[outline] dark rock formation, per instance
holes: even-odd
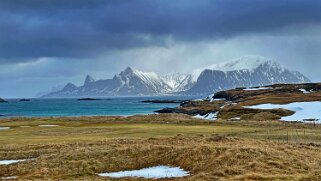
[[[0,98],[0,103],[6,103],[8,101],[3,100],[5,99]]]
[[[93,101],[100,100],[102,99],[92,98],[80,98],[76,100],[81,101]]]

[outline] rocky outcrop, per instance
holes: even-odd
[[[166,103],[164,104],[171,103],[175,103],[179,104],[190,101],[188,100],[145,100],[140,102],[145,103]]]
[[[303,84],[278,84],[262,87],[243,88],[239,88],[218,92],[200,101],[190,101],[182,103],[179,107],[173,108],[167,108],[157,111],[159,113],[179,113],[191,115],[204,115],[208,113],[217,113],[218,118],[227,119],[225,120],[233,119],[235,120],[248,119],[262,120],[271,119],[275,120],[281,117],[288,116],[294,114],[294,111],[283,109],[270,109],[266,110],[246,108],[248,106],[271,103],[269,104],[287,104],[297,102],[308,102],[321,101],[321,83],[307,83]]]

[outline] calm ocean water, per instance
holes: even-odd
[[[143,103],[139,101],[146,100],[156,99],[159,100],[179,100],[192,99],[192,97],[172,96],[170,97],[123,97],[103,98],[99,100],[89,101],[79,101],[76,99],[32,99],[28,102],[19,102],[19,99],[7,99],[8,103],[0,103],[0,115],[9,116],[20,116],[33,117],[56,116],[86,116],[109,115],[116,115],[125,116],[139,114],[148,114],[152,113],[157,110],[167,107],[175,107],[180,104],[165,104]]]

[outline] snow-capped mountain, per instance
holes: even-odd
[[[113,79],[95,80],[90,76],[88,74],[83,85],[79,87],[69,83],[61,90],[46,95],[43,97],[70,97],[93,96],[132,96],[155,95],[162,95],[171,94],[180,91],[184,91],[190,88],[192,84],[191,80],[191,75],[186,75],[177,73],[173,74],[169,74],[164,76],[160,76],[153,72],[144,72],[127,67],[124,71],[114,76]]]
[[[261,86],[279,83],[299,83],[310,82],[310,80],[299,72],[287,70],[279,64],[271,59],[260,56],[245,56],[231,61],[213,65],[203,68],[194,70],[191,75],[177,73],[161,76],[153,72],[143,72],[129,67],[115,76],[111,79],[97,80],[88,75],[87,76],[83,85],[78,87],[76,85],[69,83],[62,89],[45,95],[44,97],[73,97],[96,96],[135,96],[158,95],[167,95],[171,94],[180,95],[198,95],[205,96],[215,92],[240,87],[246,87]]]
[[[265,57],[259,56],[249,55],[251,56],[245,56],[235,60],[228,62],[221,63],[206,67],[202,69],[198,69],[193,72],[193,77],[197,77],[197,81],[193,87],[184,93],[190,95],[208,95],[214,92],[235,88],[240,87],[244,87],[261,86],[280,83],[298,83],[311,82],[308,78],[296,71],[291,71],[286,69],[276,62],[271,59]]]
[[[191,88],[194,84],[195,83],[192,78],[192,75],[178,73],[174,73],[172,74],[168,74],[161,77],[164,82],[170,87],[170,89],[169,93],[179,92],[187,90]]]

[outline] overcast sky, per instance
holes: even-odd
[[[172,0],[27,0],[0,0],[0,81],[1,85],[0,97],[34,97],[39,92],[49,90],[53,87],[63,85],[70,82],[80,85],[88,73],[95,78],[110,78],[128,66],[145,71],[153,71],[160,73],[180,72],[187,73],[194,69],[212,64],[237,58],[244,55],[253,54],[273,58],[287,68],[297,70],[304,74],[314,81],[321,81],[321,1],[316,0]]]

